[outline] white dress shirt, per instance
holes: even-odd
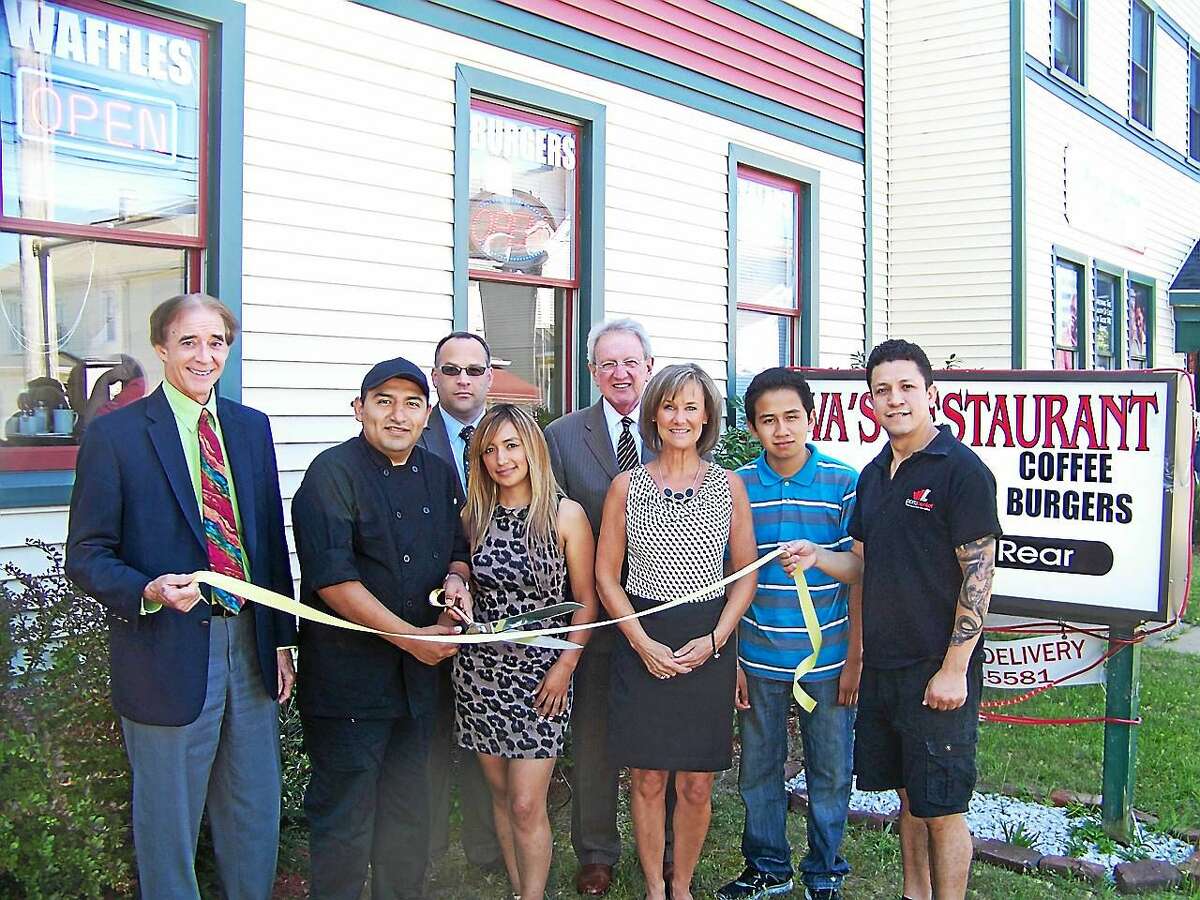
[[[611,443],[614,450],[614,455],[617,455],[618,442],[623,430],[622,420],[623,416],[604,398],[602,403]],[[639,427],[640,402],[627,415],[632,421],[630,431],[633,436],[639,462],[642,455],[642,440]]]

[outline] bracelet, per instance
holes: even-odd
[[[720,658],[720,654],[715,638],[715,630],[712,632],[710,632],[710,638],[712,643],[713,653],[712,655],[714,659]]]

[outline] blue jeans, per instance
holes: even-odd
[[[791,852],[786,833],[787,797],[784,785],[784,768],[788,751],[787,719],[792,700],[792,683],[747,676],[750,710],[739,711],[741,746],[739,790],[747,811],[741,848],[746,861],[760,871],[781,877],[792,877]],[[837,705],[838,677],[816,682],[804,682],[804,688],[818,703],[812,714],[799,710],[809,801],[807,817],[808,852],[800,866],[803,884],[812,889],[838,888],[851,867],[838,853],[845,828],[851,788],[854,708]]]

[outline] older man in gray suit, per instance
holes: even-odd
[[[468,861],[487,871],[503,871],[503,861],[494,826],[490,794],[476,755],[453,746],[454,709],[450,674],[452,662],[448,660],[442,666],[438,713],[429,765],[431,785],[430,861],[436,864],[449,845],[450,763],[452,754],[458,761],[458,781],[462,814],[462,844]],[[467,489],[466,452],[472,435],[484,413],[487,394],[493,379],[490,348],[485,339],[473,332],[452,332],[441,340],[435,348],[432,382],[438,397],[418,444],[455,466],[464,497]]]
[[[651,345],[643,326],[634,319],[622,318],[597,324],[588,335],[589,369],[602,397],[597,403],[552,422],[545,431],[555,477],[568,496],[583,505],[598,539],[605,496],[615,475],[653,458],[643,447],[637,423],[641,398],[654,366]],[[611,650],[617,637],[609,627],[594,632],[574,676],[575,699],[571,725],[574,774],[572,821],[572,842],[580,867],[575,879],[580,894],[597,896],[607,893],[621,847],[617,824],[617,770],[607,757],[608,688]],[[668,817],[668,858],[670,854],[670,830]]]

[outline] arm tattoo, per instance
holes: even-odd
[[[955,626],[950,639],[951,645],[958,645],[974,641],[982,631],[984,619],[990,603],[992,582],[995,564],[996,540],[990,535],[956,548],[956,555],[963,573],[963,581],[958,601]]]

